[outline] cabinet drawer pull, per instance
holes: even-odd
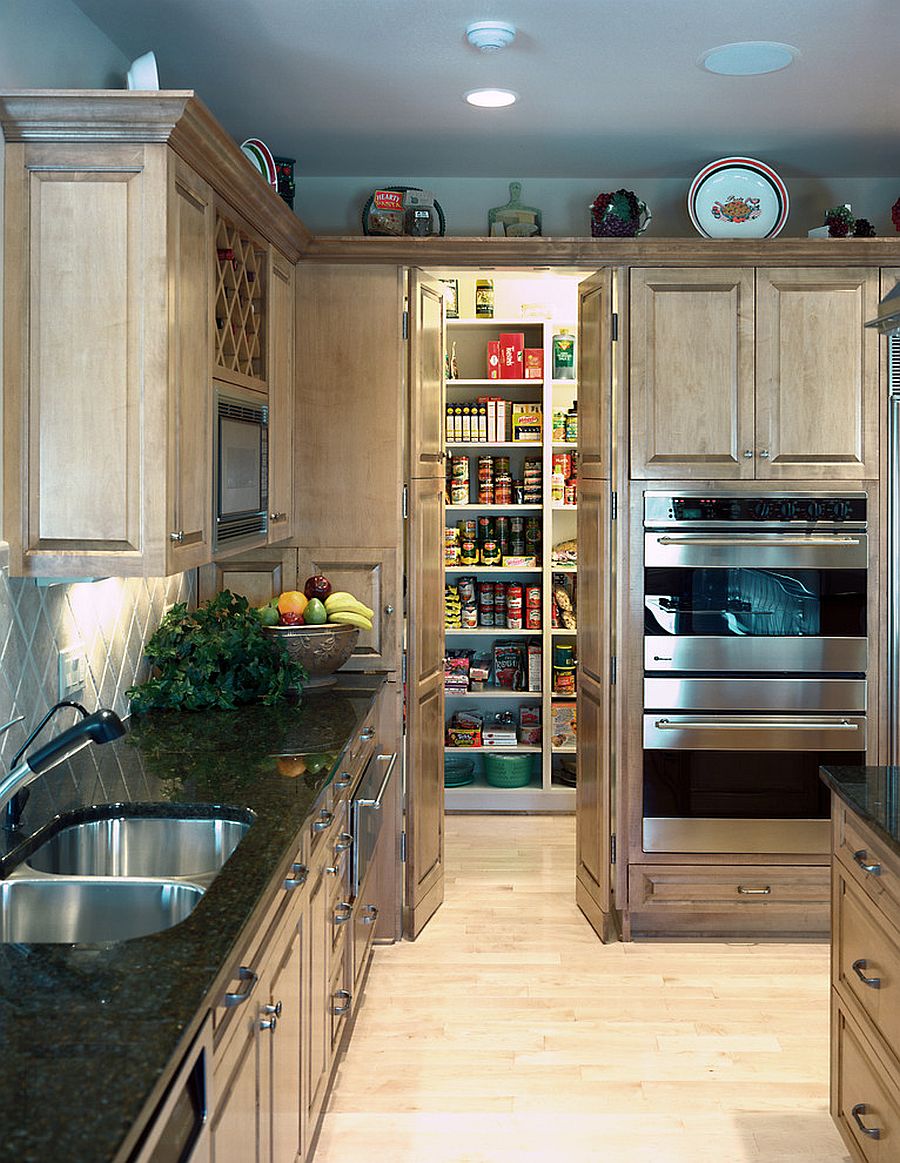
[[[346,772],[342,772],[339,777],[334,782],[334,788],[342,790],[350,786],[352,782],[352,777],[350,773]]]
[[[325,868],[325,872],[329,875],[338,876],[342,874],[344,870],[342,866],[342,853],[336,852],[334,864]]]
[[[338,925],[346,923],[351,919],[352,913],[352,905],[346,902],[342,902],[334,909],[333,921],[334,925]]]
[[[363,741],[368,741],[374,738],[376,733],[374,727],[366,727],[360,733],[359,738]]]
[[[868,1137],[874,1139],[880,1139],[881,1132],[879,1128],[875,1127],[871,1128],[865,1126],[862,1121],[861,1116],[867,1113],[867,1108],[866,1104],[860,1103],[852,1107],[851,1114],[859,1130]]]
[[[854,852],[853,856],[854,860],[863,871],[874,876],[880,876],[882,869],[880,863],[867,863],[868,857],[867,850],[863,849]]]
[[[291,866],[291,871],[292,875],[286,878],[283,883],[284,889],[290,891],[305,884],[307,880],[309,871],[307,866],[301,863],[294,862]]]
[[[738,885],[737,890],[738,893],[744,895],[771,895],[771,886],[766,886],[758,888],[754,888]]]
[[[282,1001],[280,1000],[274,1004],[270,1003],[265,1004],[262,1008],[263,1012],[267,1014],[273,1015],[278,1018],[280,1018],[282,1014]]]
[[[378,915],[378,907],[372,904],[365,905],[364,914],[361,918],[361,923],[368,925],[374,924]]]
[[[878,977],[867,977],[864,972],[867,967],[867,959],[858,959],[852,963],[851,968],[863,984],[874,989],[880,989],[882,980]]]
[[[328,829],[334,820],[334,813],[323,809],[320,812],[320,818],[312,823],[312,830],[315,832],[322,832]]]
[[[225,994],[223,1003],[226,1008],[234,1007],[244,1003],[250,996],[258,980],[258,975],[247,967],[241,966],[238,971],[237,977],[244,987]]]
[[[349,850],[352,846],[353,842],[353,838],[352,834],[344,832],[340,833],[334,846],[335,854]]]
[[[262,1030],[270,1030],[274,1032],[277,1026],[278,1018],[274,1014],[269,1018],[261,1019],[259,1023],[259,1028]]]
[[[343,989],[334,991],[332,1011],[334,1015],[339,1016],[347,1013],[350,1009],[352,997],[350,991]]]

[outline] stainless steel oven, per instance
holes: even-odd
[[[820,853],[828,850],[828,798],[817,774],[820,764],[865,762],[867,693],[867,499],[864,493],[783,493],[773,497],[646,493],[644,511],[643,848],[648,852]]]

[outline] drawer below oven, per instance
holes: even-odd
[[[723,711],[771,711],[786,714],[801,712],[832,712],[865,714],[867,691],[866,681],[861,679],[791,678],[738,677],[737,678],[646,678],[644,682],[644,707],[648,709]]]

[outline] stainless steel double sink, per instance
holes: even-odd
[[[98,818],[66,824],[65,819],[57,820],[42,844],[0,884],[0,942],[90,944],[116,942],[165,930],[186,919],[252,824],[251,812],[196,816],[126,815],[118,804]]]

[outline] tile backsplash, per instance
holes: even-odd
[[[58,657],[61,650],[80,643],[86,656],[85,688],[69,697],[93,711],[99,706],[109,707],[124,717],[130,710],[125,690],[148,676],[148,665],[143,656],[144,646],[170,604],[180,602],[196,605],[196,574],[192,572],[167,578],[107,578],[100,581],[39,586],[31,579],[9,578],[7,545],[0,543],[0,725],[22,714],[25,718],[0,735],[0,762],[4,771],[32,728],[58,699]],[[59,711],[56,732],[72,724],[75,711]],[[54,730],[49,723],[40,740],[52,738]]]

